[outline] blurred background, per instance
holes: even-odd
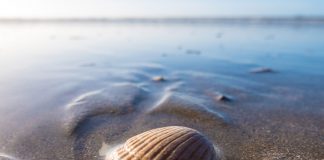
[[[157,0],[153,1],[147,0],[139,0],[135,2],[131,0],[120,0],[118,1],[108,0],[35,0],[23,1],[19,0],[0,0],[0,18],[90,18],[96,18],[100,17],[113,18],[138,17],[230,17],[263,16],[324,16],[324,2],[321,0],[285,0],[287,1],[275,0],[270,1],[264,0],[244,0],[246,1],[234,0],[223,1],[221,0],[205,0],[201,1],[197,0],[179,0],[175,1],[171,0]]]

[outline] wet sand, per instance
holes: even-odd
[[[323,52],[321,37],[324,33],[324,27],[312,26],[297,28],[293,26],[275,26],[255,25],[249,26],[210,24],[206,25],[161,25],[139,24],[92,25],[76,26],[65,24],[32,24],[25,26],[18,25],[10,26],[1,24],[0,33],[4,37],[1,41],[8,41],[7,45],[0,48],[0,85],[0,95],[3,99],[0,106],[0,159],[36,160],[43,159],[67,159],[88,160],[104,159],[107,153],[133,136],[153,128],[174,125],[191,127],[205,134],[219,151],[220,156],[225,160],[273,160],[277,159],[308,160],[324,160],[324,120],[323,99],[324,95]],[[249,32],[252,41],[246,42],[246,37],[239,35]],[[275,39],[268,40],[267,35],[276,33]],[[29,41],[31,34],[35,34],[35,42]],[[77,40],[70,37],[84,37]]]

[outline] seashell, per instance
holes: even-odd
[[[114,151],[111,155],[107,155],[106,160],[218,160],[213,144],[203,135],[199,132],[193,129],[185,127],[175,126],[169,126],[150,130],[135,136],[129,139],[120,147]]]

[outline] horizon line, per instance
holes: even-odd
[[[36,17],[32,18],[30,17],[26,18],[16,17],[0,17],[0,22],[136,22],[154,23],[175,22],[185,22],[196,23],[194,22],[202,23],[225,22],[247,22],[251,23],[270,22],[293,22],[320,23],[324,23],[324,16],[218,16],[220,17],[214,16],[208,16],[210,17],[204,16],[200,17],[195,17],[114,17],[57,17],[50,17],[46,18]]]

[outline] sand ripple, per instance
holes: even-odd
[[[231,123],[231,122],[230,118],[223,113],[220,112],[215,109],[216,107],[209,104],[207,100],[180,93],[174,92],[168,92],[161,98],[157,104],[148,110],[149,115],[150,114],[167,114],[177,116],[180,118],[188,118],[188,120],[200,121],[209,122],[225,125]]]
[[[1,153],[0,154],[0,160],[18,160],[18,159],[8,155]]]
[[[142,100],[147,92],[140,88],[135,85],[125,83],[127,84],[116,84],[106,88],[102,90],[100,90],[89,92],[80,96],[66,106],[67,114],[64,125],[66,129],[67,133],[73,133],[76,128],[84,121],[92,117],[104,114],[108,115],[115,116],[121,115],[137,111],[136,104]]]

